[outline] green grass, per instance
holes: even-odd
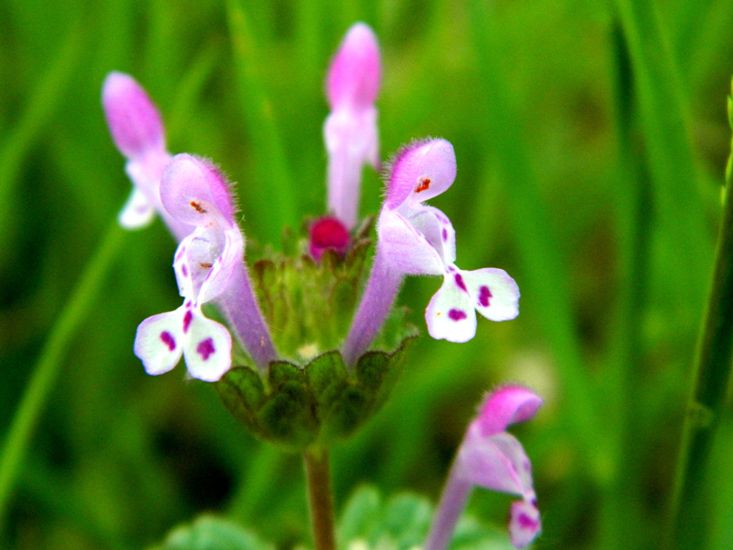
[[[360,483],[369,482],[387,494],[408,488],[436,500],[453,452],[482,392],[506,381],[524,382],[545,396],[546,404],[534,421],[515,430],[533,461],[545,531],[536,548],[646,548],[658,542],[668,514],[703,307],[712,273],[714,242],[721,216],[720,190],[731,139],[724,106],[733,64],[732,8],[724,0],[582,2],[578,0],[375,2],[136,2],[121,0],[94,5],[72,0],[60,7],[9,0],[0,9],[0,236],[0,374],[0,507],[2,548],[139,548],[160,541],[172,527],[213,509],[282,544],[307,539],[302,467],[298,460],[255,440],[230,418],[209,386],[184,381],[182,366],[162,378],[147,377],[131,350],[136,325],[146,316],[170,309],[179,303],[170,263],[175,245],[159,223],[127,236],[110,227],[131,188],[104,124],[99,97],[103,76],[112,69],[130,72],[146,87],[162,111],[171,152],[188,151],[213,158],[234,181],[250,250],[280,246],[285,225],[300,230],[303,219],[320,215],[325,207],[325,166],[322,125],[328,110],[322,90],[328,61],[350,23],[362,19],[374,27],[383,48],[384,78],[378,104],[383,159],[412,138],[441,135],[455,144],[459,176],[450,191],[431,202],[451,217],[457,231],[458,263],[462,268],[502,267],[516,278],[522,291],[521,316],[510,323],[479,322],[477,338],[461,346],[428,339],[421,312],[441,282],[435,278],[408,279],[400,297],[424,335],[409,353],[406,370],[391,400],[360,434],[336,447],[331,456],[337,509]],[[708,548],[725,548],[731,539],[730,402],[725,400],[708,473],[697,482],[709,490],[710,517],[703,537]],[[469,505],[475,515],[502,527],[508,499],[477,491]],[[362,213],[375,212],[382,192],[376,173],[365,170]]]

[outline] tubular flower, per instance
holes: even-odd
[[[373,31],[364,23],[357,23],[350,28],[331,63],[326,82],[326,91],[331,111],[324,124],[324,136],[328,157],[328,206],[330,211],[351,230],[357,222],[362,167],[366,162],[377,168],[379,164],[379,152],[377,128],[377,112],[374,103],[379,90],[381,75],[381,64],[378,44]]]
[[[448,217],[438,209],[423,203],[444,192],[453,184],[456,173],[456,160],[452,145],[444,139],[426,139],[406,146],[397,154],[392,164],[387,184],[386,196],[377,223],[377,250],[371,274],[344,348],[344,355],[350,363],[367,348],[388,315],[405,275],[443,275],[443,284],[427,306],[425,316],[429,333],[433,338],[465,343],[474,337],[476,330],[476,310],[486,318],[496,321],[510,320],[518,315],[519,290],[513,279],[503,270],[494,268],[465,271],[455,265],[456,250],[454,229]]]
[[[542,404],[542,399],[530,390],[520,386],[505,386],[487,396],[480,408],[478,414],[470,424],[459,449],[441,500],[426,546],[426,550],[444,549],[449,541],[456,523],[467,501],[473,486],[480,486],[491,490],[518,495],[522,498],[511,505],[509,527],[512,543],[516,548],[524,548],[534,540],[541,530],[541,522],[532,480],[531,464],[520,442],[505,430],[509,425],[531,419]]]
[[[237,270],[243,265],[244,240],[234,219],[234,209],[226,182],[219,172],[207,161],[188,155],[177,155],[164,173],[161,188],[162,203],[173,219],[192,228],[192,232],[180,242],[175,254],[174,269],[183,305],[174,311],[152,316],[142,322],[138,328],[135,343],[135,353],[143,362],[147,373],[155,375],[164,373],[174,368],[183,354],[190,376],[207,381],[216,381],[229,369],[231,362],[231,336],[224,326],[204,316],[201,306],[227,293]]]
[[[172,158],[166,149],[163,125],[158,111],[144,90],[131,76],[118,72],[112,72],[107,76],[103,86],[102,101],[109,129],[116,147],[127,158],[126,171],[133,184],[133,190],[118,218],[120,225],[128,229],[134,229],[146,226],[152,221],[156,212],[160,213],[170,230],[178,240],[185,237],[187,228],[169,215],[162,206],[159,189],[163,172]]]

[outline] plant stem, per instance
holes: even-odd
[[[455,462],[451,469],[437,510],[434,517],[429,535],[424,548],[426,550],[442,550],[447,548],[461,514],[466,505],[472,489],[471,483],[457,476]]]
[[[331,492],[328,450],[320,448],[304,451],[304,461],[308,490],[313,536],[316,550],[335,550],[333,505]]]
[[[693,374],[693,387],[684,422],[682,446],[677,465],[677,475],[671,508],[668,544],[674,542],[681,547],[690,540],[695,540],[694,547],[705,547],[702,538],[706,532],[704,524],[707,512],[701,498],[713,439],[722,415],[727,390],[730,380],[733,355],[733,201],[730,196],[731,182],[731,161],[729,160],[723,204],[723,217],[719,230],[713,279],[699,341],[695,367]],[[685,514],[680,512],[684,502]],[[729,113],[732,106],[729,98]]]
[[[358,359],[367,349],[377,334],[387,318],[398,293],[404,277],[389,267],[382,249],[378,243],[377,250],[370,274],[357,311],[355,315],[345,343],[342,352],[347,367],[352,368]]]
[[[64,355],[70,346],[80,324],[94,304],[99,291],[108,271],[121,247],[125,233],[115,220],[107,232],[103,242],[82,275],[72,295],[64,307],[47,340],[34,367],[31,379],[24,393],[7,435],[0,460],[0,531],[3,527],[9,499],[20,465],[23,461],[33,431],[48,396],[54,385],[63,364]]]

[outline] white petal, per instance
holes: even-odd
[[[242,236],[238,227],[236,226],[224,232],[224,243],[219,255],[213,259],[212,266],[203,281],[200,287],[198,299],[199,304],[206,303],[223,294],[229,289],[232,274],[235,268],[244,261],[244,245]]]
[[[467,287],[474,300],[474,305],[481,315],[493,321],[503,321],[516,318],[519,313],[518,304],[520,293],[517,284],[504,270],[493,268],[485,268],[480,270],[462,272]]]
[[[218,381],[229,369],[231,365],[231,351],[232,343],[230,334],[224,326],[203,316],[201,310],[194,310],[188,329],[184,346],[184,355],[188,371],[192,377],[205,381],[211,382]]]
[[[426,321],[429,333],[434,339],[445,339],[452,342],[467,342],[474,337],[476,330],[476,315],[471,299],[462,281],[458,269],[446,274],[442,285],[432,298],[426,310]]]
[[[146,319],[138,326],[134,346],[134,354],[141,359],[147,373],[151,375],[158,375],[172,370],[180,360],[183,348],[183,339],[181,335],[181,327],[183,308],[178,308],[177,310],[152,316]]]
[[[455,261],[455,231],[448,217],[440,210],[433,207],[421,205],[412,207],[399,209],[404,213],[407,220],[415,227],[418,232],[422,233],[431,245],[436,250],[443,260],[444,264],[449,265]]]
[[[444,264],[440,256],[424,236],[420,233],[398,212],[383,208],[377,227],[379,241],[378,245],[382,248],[391,268],[398,272],[405,274],[418,275],[422,274],[431,275],[444,274]]]
[[[510,521],[509,526],[512,543],[516,548],[524,548],[530,544],[537,536],[541,530],[541,521],[539,511],[534,503],[530,501],[523,500],[512,503],[510,515]]]
[[[472,483],[491,490],[515,494],[526,498],[534,496],[530,462],[520,442],[511,434],[504,432],[487,437],[480,435],[470,430],[459,451],[458,460],[461,475]]]
[[[130,229],[135,229],[145,227],[151,223],[155,214],[155,209],[142,192],[134,188],[122,210],[118,216],[118,221],[123,228]]]

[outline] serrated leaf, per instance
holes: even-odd
[[[209,515],[205,515],[198,518],[192,523],[176,527],[168,535],[161,545],[155,547],[150,550],[274,550],[274,545],[263,542],[249,531],[235,523],[220,517]]]
[[[230,369],[222,379],[216,383],[216,388],[228,410],[238,419],[250,425],[253,421],[255,413],[264,401],[265,393],[264,387],[259,373],[246,366],[241,366]]]

